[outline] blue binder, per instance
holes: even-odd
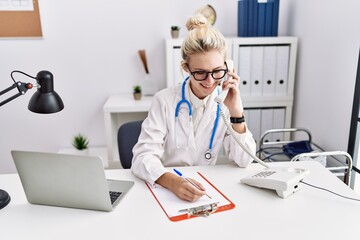
[[[242,36],[244,37],[248,36],[248,6],[249,0],[239,0],[238,3],[238,36]]]
[[[265,11],[266,3],[258,3],[258,14],[257,31],[257,36],[264,36],[265,32]]]
[[[274,36],[277,36],[278,34],[278,27],[279,11],[279,0],[273,0],[273,10],[272,27],[272,34],[270,35]]]
[[[238,0],[238,36],[247,37],[260,36],[277,36],[278,32],[279,4],[280,0],[271,0],[263,1],[259,2],[258,0]]]
[[[254,17],[253,10],[255,7],[255,1],[257,0],[249,0],[248,3],[248,35],[249,37],[254,36],[256,36],[256,31],[255,33],[256,28],[254,26]]]
[[[267,4],[266,2],[265,13],[265,27],[264,36],[272,36],[272,30],[273,20],[272,22],[273,16],[273,0],[268,0]]]
[[[257,31],[258,27],[258,1],[256,0],[252,0],[254,5],[252,14],[253,18],[253,36],[259,36],[257,35],[258,29]]]

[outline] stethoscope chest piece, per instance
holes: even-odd
[[[205,159],[209,161],[212,159],[212,155],[209,149],[208,151],[206,151],[205,155]]]

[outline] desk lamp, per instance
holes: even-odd
[[[51,72],[47,71],[40,71],[36,77],[31,76],[23,72],[15,70],[16,71],[11,72],[11,77],[14,82],[13,85],[5,89],[0,92],[0,96],[8,92],[13,89],[17,88],[18,93],[8,98],[0,103],[0,107],[5,104],[20,96],[26,94],[27,90],[32,89],[34,85],[31,83],[27,83],[16,81],[13,76],[14,73],[19,73],[27,76],[36,80],[37,84],[36,83],[37,90],[31,98],[28,105],[28,109],[33,112],[45,114],[54,113],[61,111],[65,107],[59,95],[54,91],[54,87],[53,76]],[[9,203],[11,199],[8,193],[0,188],[0,210],[4,207]]]

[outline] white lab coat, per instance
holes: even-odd
[[[189,111],[184,103],[179,112],[179,123],[180,127],[175,128],[176,123],[175,118],[175,109],[177,104],[181,99],[181,84],[179,86],[162,90],[155,95],[148,115],[142,125],[142,129],[137,143],[133,149],[132,171],[135,175],[151,184],[152,184],[163,174],[168,171],[164,167],[175,166],[214,165],[222,145],[224,145],[225,153],[231,161],[235,162],[241,167],[245,167],[254,160],[241,148],[227,131],[226,125],[220,117],[214,139],[212,152],[213,158],[210,160],[205,159],[205,154],[209,149],[210,138],[214,127],[214,122],[216,118],[217,104],[214,99],[218,94],[217,90],[214,90],[208,101],[198,128],[195,135],[193,125],[189,123]],[[250,131],[247,129],[246,133],[238,134],[238,138],[255,154],[256,148],[255,142]],[[189,100],[189,81],[187,81],[185,89],[186,100]],[[227,108],[223,107],[227,114],[228,112]],[[191,134],[185,134],[184,131],[188,131]],[[181,148],[176,147],[181,145]]]

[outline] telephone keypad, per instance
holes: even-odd
[[[261,172],[260,172],[252,176],[254,178],[265,178],[272,175],[273,174],[277,172],[275,171],[263,171]]]

